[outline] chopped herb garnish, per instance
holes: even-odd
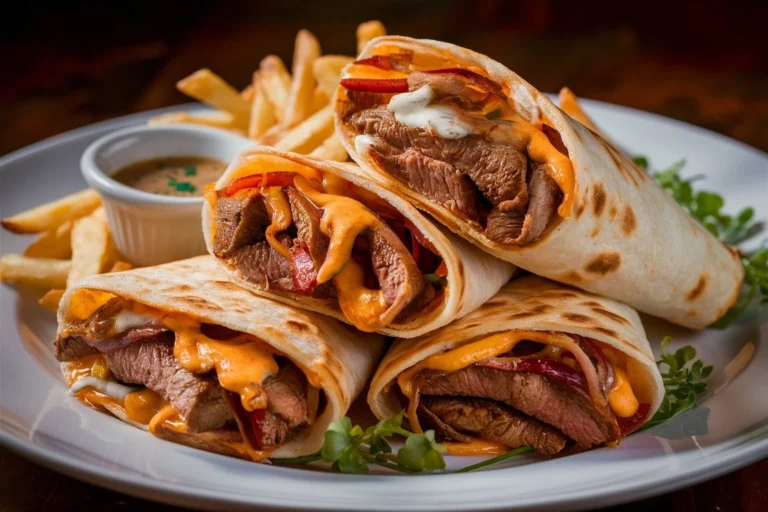
[[[440,283],[442,279],[441,277],[433,273],[429,273],[431,274],[424,274],[424,278],[427,282],[435,284]]]
[[[188,166],[184,167],[184,172],[185,176],[195,176],[197,173],[197,168],[194,166]]]
[[[177,192],[186,192],[193,193],[196,191],[196,187],[190,182],[179,182],[172,178],[169,178],[168,183],[169,186],[176,189]]]
[[[533,448],[529,446],[522,446],[497,456],[463,468],[455,472],[458,473],[465,473],[497,464],[515,456],[533,451]]]

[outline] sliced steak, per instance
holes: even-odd
[[[273,289],[281,291],[294,291],[289,262],[272,248],[268,242],[264,240],[255,244],[241,247],[232,254],[230,260],[240,273],[244,279],[268,290]],[[290,236],[284,233],[277,236],[279,241],[289,247],[293,245]]]
[[[322,216],[322,211],[313,204],[309,199],[292,187],[287,188],[287,195],[290,206],[292,218],[297,230],[297,238],[306,244],[313,261],[316,269],[320,268],[325,260],[329,244],[329,239],[320,231],[320,223]]]
[[[524,415],[505,405],[486,399],[478,399],[423,396],[419,405],[427,410],[443,424],[458,432],[467,433],[473,436],[503,444],[511,448],[515,448],[527,445],[532,447],[538,452],[548,455],[554,455],[565,447],[567,439],[561,432],[531,417]]]
[[[452,211],[471,220],[478,220],[478,192],[469,178],[450,164],[442,161],[427,157],[415,149],[407,149],[401,152],[397,148],[377,138],[372,150],[372,155],[386,171],[405,182],[417,192],[426,196]]]
[[[421,395],[455,396],[485,398],[505,403],[526,414],[555,427],[580,445],[590,447],[617,440],[619,435],[618,427],[615,420],[609,421],[606,416],[600,413],[591,401],[575,391],[536,373],[518,372],[501,370],[473,365],[445,375],[439,372],[422,372],[419,376],[419,387]]]
[[[558,206],[562,200],[563,195],[556,183],[547,172],[545,164],[530,162],[530,168],[528,190],[529,196],[527,211],[503,211],[497,208],[493,209],[488,216],[485,233],[490,239],[504,245],[527,245],[538,240],[556,214]]]
[[[287,441],[300,429],[308,424],[307,380],[304,374],[295,365],[288,363],[280,368],[278,374],[267,378],[263,384],[263,388],[267,395],[267,410],[265,416],[262,433],[262,444],[265,449],[276,447],[281,445]]]
[[[97,349],[87,343],[81,338],[77,336],[67,336],[63,337],[57,337],[54,343],[55,351],[55,356],[58,361],[63,362],[75,361],[87,356],[98,353]]]
[[[426,85],[430,86],[435,96],[433,103],[448,103],[465,110],[482,110],[490,94],[489,91],[482,91],[475,87],[469,87],[470,83],[466,78],[451,74],[436,74],[416,71],[409,74],[407,79],[408,81],[409,91],[415,91]]]
[[[247,411],[243,408],[239,397],[233,393],[228,393],[229,403],[237,415],[244,429],[244,433],[252,447],[261,450],[268,450],[276,448],[288,441],[301,429],[309,424],[309,417],[307,397],[307,382],[303,373],[291,362],[281,366],[278,373],[265,379],[262,385],[267,395],[267,409]]]
[[[483,135],[472,135],[457,139],[448,139],[437,137],[423,129],[407,127],[396,120],[393,113],[382,107],[357,112],[349,116],[348,121],[359,133],[378,137],[399,150],[414,149],[429,158],[449,163],[472,179],[487,200],[505,210],[518,206],[524,206],[527,201],[525,184],[527,159],[525,155],[510,145],[488,142]]]
[[[423,276],[412,256],[397,236],[383,221],[380,226],[368,229],[366,234],[369,242],[372,267],[384,296],[385,302],[388,306],[403,309],[416,297],[420,294],[425,285]]]
[[[216,211],[217,227],[214,242],[213,253],[220,258],[229,258],[239,249],[247,245],[253,244],[264,239],[264,230],[271,223],[259,190],[252,189],[240,192],[231,197],[219,197],[216,202]]]
[[[116,379],[129,384],[140,384],[158,393],[178,410],[180,416],[186,421],[189,431],[194,432],[213,430],[221,427],[234,419],[233,413],[226,400],[225,395],[214,375],[199,375],[190,372],[181,367],[173,353],[174,337],[173,332],[166,332],[139,343],[134,343],[106,354],[107,363]]]

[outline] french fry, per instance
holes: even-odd
[[[74,221],[67,221],[56,229],[42,234],[25,249],[23,255],[27,257],[63,259],[69,259],[71,256],[71,232]]]
[[[72,266],[66,283],[68,288],[88,276],[102,273],[110,263],[110,259],[114,257],[114,250],[104,210],[102,208],[95,211],[90,215],[77,221],[72,230]]]
[[[63,295],[66,290],[60,289],[51,289],[37,302],[45,308],[55,313],[58,311],[59,304]]]
[[[326,55],[315,60],[313,66],[313,73],[319,89],[323,91],[329,99],[333,98],[335,91],[339,84],[341,72],[345,66],[346,66],[355,60],[351,57],[339,55]]]
[[[369,41],[377,37],[387,35],[386,29],[380,21],[376,20],[365,22],[359,25],[356,32],[357,40],[357,54],[360,54]]]
[[[259,73],[258,71],[253,74],[252,90],[254,91],[253,100],[251,106],[251,111],[248,135],[249,138],[256,140],[274,125],[276,121],[273,111],[273,107],[268,100],[260,81]]]
[[[9,231],[21,234],[41,233],[54,230],[68,221],[82,217],[89,214],[101,205],[101,201],[97,193],[92,188],[66,196],[60,199],[34,208],[2,220],[2,226]]]
[[[330,99],[326,93],[317,87],[314,91],[313,96],[312,105],[310,111],[310,115],[320,110],[329,104]]]
[[[197,114],[193,115],[186,112],[175,112],[158,115],[150,119],[148,123],[149,126],[155,126],[173,124],[192,124],[212,127],[236,132],[245,135],[243,131],[235,126],[232,115],[226,112],[220,111]]]
[[[323,142],[327,138],[332,134],[334,130],[332,105],[328,105],[288,132],[273,146],[277,149],[284,151],[290,151],[305,154],[309,153]]]
[[[297,33],[295,44],[292,71],[293,77],[283,124],[289,128],[295,126],[304,120],[310,115],[315,85],[313,73],[313,63],[321,54],[321,48],[315,36],[307,30],[303,29]]]
[[[283,126],[278,124],[273,126],[266,132],[259,137],[256,141],[259,144],[270,146],[273,146],[284,137],[288,130]]]
[[[208,69],[204,68],[183,79],[177,83],[177,88],[182,92],[206,104],[229,113],[233,118],[233,123],[238,129],[247,130],[250,113],[250,103],[242,98],[239,92],[217,75]]]
[[[14,254],[5,254],[0,259],[0,281],[11,283],[25,284],[41,288],[64,288],[72,265],[71,261],[43,258],[32,258]]]
[[[134,265],[128,262],[122,261],[116,261],[112,266],[109,271],[109,273],[126,271],[134,268]]]
[[[601,136],[605,137],[602,131],[600,130],[583,110],[576,95],[568,88],[564,86],[559,93],[559,100],[560,108],[571,117]]]
[[[333,134],[326,139],[323,143],[312,151],[309,156],[325,160],[343,162],[348,159],[348,155],[340,140],[336,134]]]
[[[280,58],[274,55],[269,55],[261,61],[259,70],[260,80],[267,98],[272,105],[274,114],[278,123],[282,123],[285,119],[285,115],[291,88],[291,78],[285,66]]]
[[[254,84],[250,84],[244,88],[240,93],[241,98],[250,103],[252,102],[254,98],[255,92],[253,85]]]

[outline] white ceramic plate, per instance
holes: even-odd
[[[690,331],[649,319],[645,324],[653,344],[669,334],[681,343],[695,343],[703,360],[715,365],[708,397],[700,407],[675,421],[626,439],[618,449],[606,448],[547,461],[523,456],[480,473],[421,476],[375,475],[353,476],[248,463],[165,442],[84,406],[68,396],[50,345],[56,328],[54,317],[36,304],[36,292],[2,286],[0,300],[0,443],[40,463],[90,483],[147,498],[191,507],[229,510],[262,507],[344,510],[413,509],[442,511],[514,508],[525,509],[567,509],[602,506],[662,493],[737,469],[768,455],[768,349],[768,315],[754,308],[729,330]],[[747,205],[756,206],[758,219],[768,219],[768,155],[705,130],[645,113],[589,101],[586,106],[601,127],[630,152],[648,155],[657,168],[684,157],[689,162],[685,173],[707,176],[699,185],[724,194],[729,212]],[[0,159],[0,213],[3,217],[85,187],[77,165],[82,151],[94,139],[110,131],[145,121],[158,111],[108,121],[54,137]],[[0,236],[1,252],[20,252],[29,240],[3,232]],[[749,364],[742,368],[730,363],[749,342],[757,348]],[[477,460],[452,457],[449,466],[454,470]]]

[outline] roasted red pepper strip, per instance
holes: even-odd
[[[634,431],[642,425],[646,420],[650,412],[650,404],[644,403],[639,405],[638,409],[634,415],[628,418],[617,417],[616,419],[620,429],[620,435],[623,437]]]
[[[346,78],[340,81],[342,86],[349,90],[354,91],[377,93],[402,93],[408,91],[408,84],[407,79],[368,79]]]
[[[443,278],[447,277],[448,273],[446,264],[444,260],[443,260],[438,267],[434,273],[439,277]]]
[[[305,244],[301,243],[292,247],[289,251],[292,259],[291,265],[293,286],[295,291],[300,294],[309,295],[313,292],[317,285],[317,273],[311,256]]]
[[[430,251],[434,254],[439,255],[439,252],[431,242],[431,241],[424,236],[420,231],[410,220],[406,218],[405,221],[405,226],[410,232],[415,240],[422,246]]]
[[[230,197],[241,190],[252,188],[259,188],[271,186],[288,186],[293,184],[295,173],[289,172],[269,172],[271,173],[258,174],[252,175],[237,179],[231,183],[223,190],[222,195],[226,197]]]
[[[245,440],[252,448],[259,450],[263,450],[263,427],[266,409],[257,409],[253,411],[247,411],[242,405],[240,397],[238,393],[227,392],[227,398],[230,405],[241,426],[242,432],[246,439]]]

